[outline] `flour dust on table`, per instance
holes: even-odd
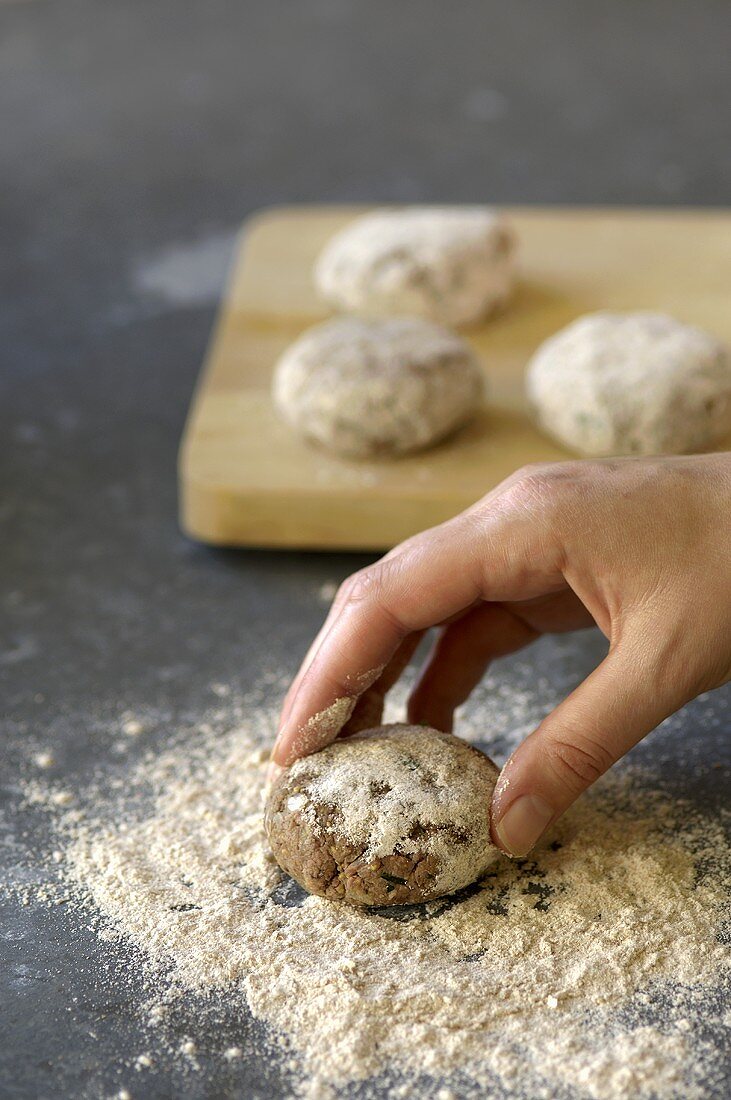
[[[164,1043],[166,1016],[192,1001],[201,1015],[237,1005],[242,1037],[222,1037],[220,1059],[232,1062],[245,1052],[244,1023],[251,1014],[264,1024],[273,1065],[285,1061],[295,1095],[311,1100],[335,1096],[444,1098],[509,1097],[671,1098],[722,1095],[720,1055],[729,956],[719,936],[731,862],[720,821],[701,819],[684,804],[654,790],[651,776],[627,767],[605,778],[560,821],[529,860],[499,859],[472,888],[423,905],[364,910],[304,893],[278,869],[264,836],[262,794],[276,715],[264,692],[244,706],[245,721],[225,734],[209,726],[131,766],[104,801],[99,791],[79,791],[71,806],[59,804],[37,778],[27,793],[43,803],[56,821],[65,900],[106,940],[143,967],[150,993],[142,1011],[151,1031],[146,1057],[155,1063],[155,1045]],[[459,731],[470,741],[486,740],[500,713],[498,692],[468,710]],[[535,716],[529,696],[510,699],[510,719],[518,739]],[[130,1080],[150,1071],[136,1064]],[[184,1054],[192,1074],[197,1055]]]

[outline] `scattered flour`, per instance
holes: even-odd
[[[133,273],[133,281],[136,289],[148,298],[177,307],[188,307],[217,301],[220,295],[234,242],[234,232],[224,231],[211,233],[196,240],[174,243],[145,258]]]
[[[144,728],[142,722],[135,718],[131,717],[126,717],[122,723],[122,732],[128,736],[133,737],[139,736],[143,731]]]
[[[326,581],[318,588],[318,597],[324,604],[330,604],[336,595],[338,588],[338,584],[334,581]]]
[[[262,792],[276,716],[266,690],[243,708],[242,726],[222,734],[210,723],[157,756],[149,750],[138,763],[125,762],[123,776],[102,791],[59,791],[32,778],[26,785],[26,801],[49,811],[58,825],[53,866],[64,875],[59,888],[37,887],[48,901],[76,905],[102,937],[143,962],[150,992],[140,1011],[151,1032],[148,1048],[134,1063],[140,1073],[159,1063],[157,1047],[174,1006],[196,998],[202,1012],[218,998],[267,1024],[273,1059],[290,1061],[297,1094],[307,1100],[331,1097],[360,1082],[358,1096],[385,1095],[423,1100],[590,1097],[599,1100],[720,1096],[722,1034],[728,1030],[728,951],[720,931],[731,860],[721,821],[699,818],[688,805],[656,792],[649,776],[627,767],[608,776],[557,825],[531,860],[501,860],[478,886],[417,908],[365,911],[303,894],[282,875],[263,843]],[[504,691],[493,684],[462,717],[459,732],[474,741],[494,732],[500,753],[507,753],[552,701],[549,685]],[[231,1063],[247,1056],[244,1024],[240,1037],[229,1033],[218,1057]],[[196,1029],[188,1029],[183,1054],[195,1073]],[[392,719],[406,689],[399,687],[386,713]]]
[[[55,766],[56,761],[52,752],[47,750],[37,752],[33,755],[32,759],[35,766],[43,770],[49,769]]]

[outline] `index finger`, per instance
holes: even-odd
[[[399,645],[410,634],[438,624],[483,600],[527,599],[545,592],[562,580],[558,558],[548,554],[534,515],[524,508],[476,507],[414,539],[347,581],[343,598],[299,684],[281,728],[271,758],[283,767],[331,742],[350,717],[359,694],[376,678],[378,671],[390,661]]]

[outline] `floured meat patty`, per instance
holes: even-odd
[[[266,833],[278,864],[310,893],[361,905],[385,905],[421,902],[454,892],[479,879],[501,855],[490,840],[489,809],[499,769],[482,752],[453,735],[424,727],[392,724],[337,741],[280,773],[269,790],[265,818]]]

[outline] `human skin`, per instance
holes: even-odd
[[[455,708],[465,701],[492,660],[521,649],[541,635],[573,631],[596,624],[610,642],[606,658],[517,748],[501,771],[491,806],[493,841],[509,855],[523,856],[579,795],[660,722],[696,696],[731,680],[731,453],[696,456],[569,462],[523,468],[456,518],[413,537],[344,582],[286,697],[272,760],[281,767],[333,740],[338,731],[314,718],[342,697],[360,698],[341,735],[380,722],[385,693],[404,669],[425,629],[438,627],[436,640],[408,701],[408,722],[451,731]]]

